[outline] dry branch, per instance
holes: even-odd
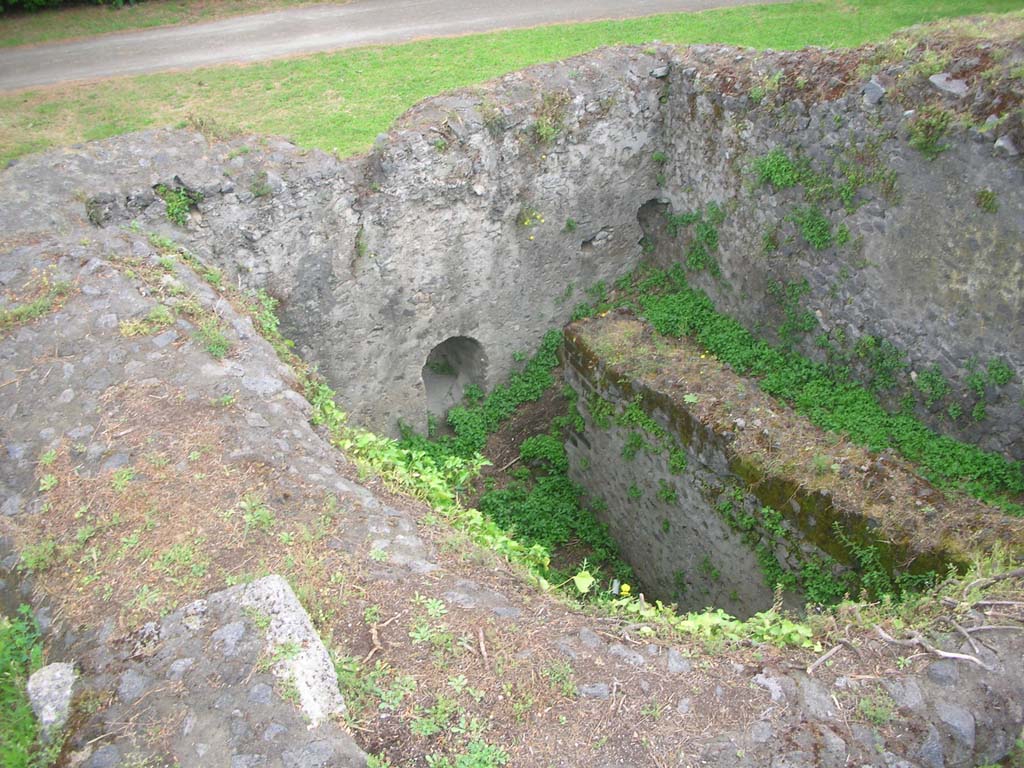
[[[894,638],[883,630],[880,626],[876,625],[874,628],[879,637],[886,642],[906,647],[921,647],[929,654],[944,658],[961,660],[971,662],[988,671],[993,671],[992,667],[988,665],[975,656],[968,654],[946,651],[937,648],[929,642],[918,632],[913,632],[909,638],[903,639]]]

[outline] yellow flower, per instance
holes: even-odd
[[[631,586],[627,583],[623,583],[620,588],[620,594],[623,596],[628,596],[631,591]]]

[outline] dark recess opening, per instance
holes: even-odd
[[[667,235],[666,216],[671,210],[669,205],[656,199],[652,199],[643,204],[637,211],[637,220],[643,234],[639,244],[645,261],[661,267],[667,267],[679,258],[678,245],[673,246],[674,239]]]
[[[487,358],[482,346],[478,341],[469,337],[455,336],[447,339],[432,349],[422,370],[428,413],[443,417],[449,409],[463,400],[465,388],[472,384],[484,389],[486,380]]]

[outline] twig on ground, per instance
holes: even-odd
[[[946,619],[968,642],[975,655],[980,655],[981,651],[977,643],[971,635],[962,625],[950,618]]]
[[[982,626],[972,627],[965,629],[969,633],[984,631],[1024,631],[1024,627],[1020,626],[1000,625],[984,625]]]
[[[838,644],[821,656],[806,668],[806,675],[812,675],[817,668],[843,649],[844,645],[842,644]]]
[[[363,659],[363,665],[367,664],[376,652],[384,650],[379,640],[378,625],[374,624],[369,627],[373,647]]]
[[[918,646],[924,649],[928,653],[942,658],[955,659],[972,662],[987,671],[991,671],[994,669],[973,655],[940,650],[930,643],[919,633],[915,632],[908,639],[897,639],[885,632],[881,627],[876,625],[875,630],[879,637],[886,642],[906,647],[913,647]]]
[[[363,660],[364,665],[369,662],[374,655],[379,651],[383,651],[384,649],[379,637],[379,630],[387,626],[400,617],[404,615],[405,611],[401,611],[382,623],[373,623],[369,628],[373,646]]]
[[[995,576],[977,579],[969,583],[964,587],[963,594],[965,600],[967,599],[967,595],[975,589],[983,589],[1005,580],[1016,578],[1024,578],[1024,568],[1019,568]]]

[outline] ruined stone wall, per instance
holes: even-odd
[[[641,232],[635,216],[635,195],[653,189],[654,175],[646,147],[657,141],[664,113],[658,100],[663,81],[649,73],[662,63],[656,56],[606,53],[570,66],[555,66],[512,76],[493,94],[446,96],[418,107],[368,159],[367,190],[353,246],[335,257],[335,306],[322,318],[285,313],[300,339],[323,361],[324,369],[380,429],[392,428],[395,416],[422,427],[425,413],[421,371],[430,350],[450,337],[471,337],[480,343],[487,357],[487,385],[492,386],[507,378],[516,352],[531,353],[545,332],[567,321],[582,287],[614,278],[638,262]],[[544,93],[554,122],[565,121],[554,143],[544,143],[530,124]],[[321,336],[355,338],[371,359],[328,353]]]
[[[714,202],[724,211],[711,264],[690,271],[689,278],[752,329],[776,340],[789,319],[802,327],[785,340],[822,359],[829,355],[869,380],[886,364],[896,385],[878,388],[894,405],[909,392],[920,414],[941,430],[1023,457],[1020,372],[1024,370],[1024,310],[1020,250],[1024,235],[1024,173],[1011,139],[980,131],[953,123],[941,141],[947,148],[933,161],[908,144],[907,100],[935,98],[929,92],[863,97],[859,53],[751,54],[730,48],[606,50],[507,76],[494,84],[429,100],[411,110],[368,156],[344,161],[279,142],[249,139],[214,145],[185,133],[150,133],[89,145],[57,159],[23,161],[5,174],[5,183],[21,191],[25,209],[9,215],[82,219],[85,210],[54,211],[54,198],[74,194],[97,225],[138,224],[182,242],[243,287],[264,287],[280,300],[285,330],[339,391],[356,421],[390,432],[399,419],[423,428],[427,409],[422,370],[432,349],[452,337],[474,338],[483,348],[489,387],[504,379],[514,364],[513,353],[532,351],[544,332],[565,322],[587,286],[624,274],[646,257],[664,265],[684,259],[692,231],[668,236],[665,215],[706,210]],[[833,179],[834,191],[812,201],[803,185],[781,190],[758,183],[752,165],[777,148]],[[158,184],[195,190],[204,196],[183,227],[168,223]],[[812,207],[826,217],[832,242],[819,250],[805,242],[795,218]],[[915,380],[936,365],[950,391],[934,399],[916,391]],[[978,208],[977,193],[984,188],[997,204],[990,214]],[[987,374],[993,360],[1011,370],[1009,382]],[[863,177],[845,199],[839,189],[859,168]],[[876,352],[891,343],[904,368]]]
[[[719,309],[775,341],[788,315],[814,319],[793,341],[806,355],[851,366],[862,379],[874,380],[888,363],[876,350],[886,341],[905,356],[890,388],[877,381],[879,392],[895,406],[921,373],[937,365],[951,391],[928,405],[918,392],[916,412],[941,431],[1023,458],[1021,376],[1024,369],[1024,173],[1019,159],[1009,155],[990,132],[953,126],[938,142],[944,149],[932,160],[907,141],[918,114],[923,99],[933,100],[939,90],[926,82],[924,93],[889,95],[878,102],[860,92],[864,83],[848,70],[835,98],[805,103],[799,88],[759,103],[747,93],[715,93],[723,77],[700,66],[675,65],[671,79],[662,201],[674,212],[690,211],[717,201],[728,213],[719,229],[718,276],[707,269],[689,273],[690,281],[706,290]],[[834,187],[815,198],[803,185],[781,190],[759,182],[753,165],[773,149],[809,161],[817,174],[830,178]],[[833,242],[820,250],[807,242],[794,218],[811,209],[819,209],[832,226]],[[800,55],[787,54],[770,61],[751,62],[756,82],[769,83],[774,73],[786,72],[786,82],[799,82]],[[682,259],[686,243],[668,238],[660,221],[647,228],[661,264]],[[998,386],[986,372],[992,361],[1003,361],[1016,374],[1008,383]],[[960,97],[947,95],[938,102],[944,110],[963,108],[966,99],[982,100],[980,89]],[[783,300],[777,287],[804,283],[799,301]],[[990,191],[994,209],[984,210],[978,195]],[[984,393],[971,391],[971,374]],[[985,414],[969,415],[981,401]]]
[[[582,407],[585,429],[567,436],[566,448],[572,480],[585,488],[601,522],[607,525],[625,560],[630,563],[648,599],[674,603],[689,611],[714,605],[743,618],[772,607],[774,585],[767,584],[752,548],[745,544],[741,533],[731,529],[715,508],[715,494],[731,483],[739,488],[743,481],[731,473],[724,444],[716,434],[698,427],[684,444],[685,467],[673,472],[667,451],[629,448],[630,436],[640,433],[648,446],[651,436],[609,420],[597,425],[590,409]],[[588,358],[585,348],[570,342],[566,352],[565,380],[585,403],[597,398],[611,404],[616,417],[631,403],[634,391],[602,374],[600,362]],[[667,429],[673,428],[669,415],[645,402],[657,424]],[[743,507],[758,505],[752,494],[741,492]]]
[[[697,611],[711,604],[743,617],[771,608],[777,587],[790,608],[806,602],[829,602],[856,588],[850,577],[856,573],[880,583],[896,583],[907,574],[941,573],[964,558],[957,531],[970,518],[972,529],[992,524],[992,511],[972,507],[948,509],[937,499],[925,531],[914,515],[905,515],[907,492],[902,469],[873,467],[864,454],[840,459],[845,463],[869,462],[825,481],[802,467],[827,441],[794,414],[773,412],[765,395],[748,395],[744,381],[725,369],[682,366],[678,360],[697,357],[693,345],[644,337],[643,325],[623,311],[572,324],[565,329],[564,378],[575,392],[584,427],[565,436],[570,477],[583,488],[597,517],[606,525],[648,597]],[[991,541],[1019,541],[1022,527],[1005,518],[998,525],[1006,525]],[[746,424],[771,423],[771,431],[749,432]],[[866,551],[871,551],[871,577],[866,577]],[[890,505],[880,499],[903,499]]]
[[[646,256],[659,260],[684,256],[690,234],[662,233],[666,214],[724,206],[714,257],[721,275],[706,267],[689,275],[748,323],[775,337],[785,311],[767,288],[773,281],[809,280],[799,311],[820,311],[820,323],[834,336],[833,312],[851,331],[893,338],[924,363],[937,360],[963,379],[967,360],[1001,357],[1019,369],[1020,283],[1013,248],[1021,242],[1020,161],[994,155],[994,136],[953,127],[947,150],[932,162],[905,147],[903,104],[866,112],[855,77],[837,82],[824,107],[753,99],[728,68],[751,59],[732,50],[606,52],[512,76],[483,92],[445,97],[418,107],[369,157],[343,161],[276,141],[248,138],[220,144],[190,132],[147,132],[27,158],[0,174],[1,285],[16,295],[30,271],[53,270],[76,285],[67,303],[46,318],[16,328],[4,338],[3,414],[0,514],[20,521],[63,511],[75,521],[77,504],[51,510],[38,478],[44,452],[59,448],[82,483],[138,460],[141,484],[158,464],[146,458],[189,425],[213,422],[225,437],[201,463],[240,468],[217,482],[246,477],[252,464],[271,468],[282,521],[340,495],[339,517],[327,546],[390,587],[411,579],[401,604],[422,588],[424,573],[469,626],[504,620],[529,647],[518,657],[534,680],[561,654],[577,666],[582,702],[629,693],[633,712],[662,711],[667,700],[681,716],[704,717],[700,703],[734,690],[752,695],[728,699],[731,721],[699,720],[701,760],[723,766],[771,764],[866,763],[976,766],[1003,759],[1020,733],[1021,645],[1018,632],[993,632],[980,640],[943,637],[942,646],[980,655],[986,666],[938,659],[917,673],[844,651],[812,676],[789,666],[809,659],[772,653],[701,658],[699,671],[663,645],[636,646],[632,625],[611,633],[608,625],[572,620],[529,597],[495,593],[475,558],[450,570],[419,537],[413,514],[343,477],[344,462],[306,423],[310,405],[289,388],[297,383],[246,319],[186,265],[160,263],[160,236],[182,242],[234,284],[270,289],[283,303],[285,330],[337,385],[357,419],[386,429],[399,417],[423,421],[422,366],[438,341],[463,334],[484,344],[491,384],[550,327],[565,320],[585,285],[620,274]],[[271,696],[275,679],[249,665],[266,652],[251,614],[215,613],[251,656],[223,663],[215,672],[235,677],[239,708],[205,675],[224,660],[210,639],[215,623],[150,657],[145,642],[121,643],[108,616],[88,671],[99,674],[97,690],[118,693],[69,746],[95,746],[92,764],[113,764],[133,753],[135,736],[166,731],[170,722],[185,762],[214,740],[179,709],[179,695],[217,697],[221,709],[191,700],[217,728],[217,756],[253,760],[309,748],[294,760],[328,752],[324,731],[310,731],[300,714]],[[803,192],[756,187],[748,163],[777,146],[825,154],[837,113],[866,131],[895,126],[880,150],[897,170],[901,201],[869,188],[873,200],[849,215],[824,201],[833,228],[845,222],[860,250],[805,249],[787,221]],[[166,298],[219,315],[234,347],[223,361],[209,356],[184,313],[166,332],[137,338],[119,329]],[[989,416],[975,428],[1008,452],[1019,435],[1019,374],[1002,390],[994,383]],[[873,698],[873,668],[908,721],[881,735],[864,723],[858,703]],[[691,486],[721,470],[720,441],[706,433],[690,447]],[[232,569],[239,524],[203,499],[215,547]],[[624,519],[642,557],[657,557],[663,508],[651,501],[652,520]],[[169,222],[158,185],[184,188],[203,195],[182,226]],[[621,488],[629,478],[619,461],[626,438],[609,435],[603,465]],[[996,213],[975,213],[970,194],[976,184],[991,188],[1000,205]],[[708,539],[749,574],[750,564],[720,527]],[[162,686],[172,665],[198,658],[185,685]],[[135,584],[126,578],[106,606],[129,606]],[[181,489],[199,481],[182,441]],[[367,647],[338,621],[337,634],[360,659]],[[51,591],[82,595],[55,573],[46,576]],[[425,685],[412,713],[445,692]],[[652,462],[644,468],[644,483],[669,477]],[[159,626],[178,632],[184,613],[170,613]],[[653,407],[648,414],[675,428],[683,422]],[[7,591],[27,600],[29,592],[5,575]],[[778,233],[778,250],[764,255],[763,237]],[[113,552],[123,531],[103,525]],[[710,574],[692,592],[719,590]],[[765,600],[765,590],[752,578],[751,600]],[[76,522],[63,530],[70,548],[78,537]],[[335,729],[328,736],[343,750],[348,739]],[[583,708],[579,721],[593,731],[592,712]],[[853,640],[880,643],[858,627]],[[150,573],[151,561],[140,553],[136,565]],[[0,573],[16,562],[2,551]],[[549,141],[536,141],[539,116]],[[143,268],[160,287],[136,278]],[[815,346],[811,331],[794,343]],[[543,93],[569,93],[545,104]],[[678,515],[668,530],[687,529]]]

